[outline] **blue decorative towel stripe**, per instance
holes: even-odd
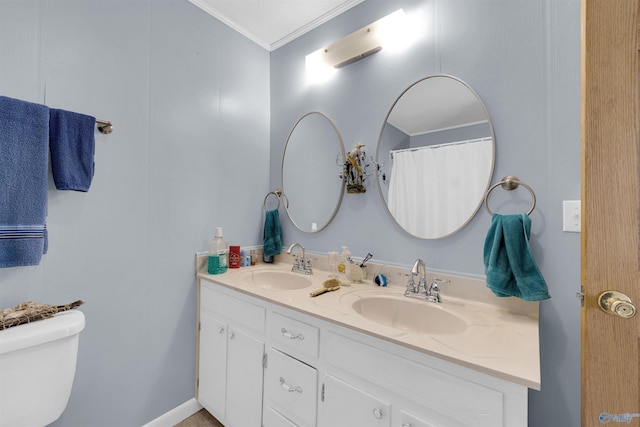
[[[0,241],[0,268],[33,265],[39,264],[42,254],[47,252],[46,213],[47,197],[49,120],[49,108],[42,105],[0,96],[0,227],[3,231],[3,237]]]
[[[0,225],[0,239],[5,239],[36,238],[44,238],[46,231],[46,225],[40,226],[23,226],[19,225],[13,226],[6,226]]]
[[[536,301],[550,298],[545,280],[540,272],[532,255],[529,243],[531,224],[529,216],[525,214],[513,215],[505,215],[493,214],[492,223],[487,235],[484,246],[484,258],[487,286],[499,297],[515,296],[528,301]]]
[[[282,246],[282,232],[280,223],[278,210],[271,210],[266,212],[265,219],[263,239],[263,246],[264,256],[273,256],[281,253]]]
[[[89,190],[94,173],[95,138],[94,133],[96,121],[95,117],[73,112],[57,109],[50,109],[50,125],[49,143],[51,155],[51,165],[54,180],[57,190],[73,190],[85,192]]]

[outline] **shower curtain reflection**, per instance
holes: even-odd
[[[447,236],[466,224],[478,207],[479,203],[477,195],[485,191],[491,169],[493,152],[492,137],[439,145],[391,151],[392,163],[388,197],[388,208],[399,225],[414,235],[434,238]]]

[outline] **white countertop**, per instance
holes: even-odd
[[[199,278],[215,282],[223,286],[354,330],[527,387],[540,391],[539,324],[538,314],[539,302],[525,302],[516,298],[500,298],[493,296],[481,280],[441,274],[436,276],[450,279],[451,283],[441,287],[442,302],[438,304],[425,301],[415,301],[421,304],[433,304],[463,320],[468,325],[464,332],[450,335],[417,333],[383,325],[368,319],[357,313],[351,306],[356,300],[370,296],[387,296],[402,297],[407,279],[391,279],[392,285],[385,287],[376,286],[370,278],[363,283],[354,283],[350,286],[312,298],[308,294],[313,290],[322,288],[322,282],[328,279],[327,271],[315,269],[313,274],[305,277],[311,281],[311,285],[302,289],[276,290],[254,285],[248,278],[252,272],[264,270],[291,272],[291,263],[259,264],[255,266],[228,270],[225,274],[209,275],[206,271],[206,257],[197,257],[197,269]],[[398,274],[398,268],[377,266],[378,271],[386,267],[385,275]]]

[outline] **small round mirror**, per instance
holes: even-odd
[[[393,104],[381,129],[376,155],[376,163],[378,167],[378,187],[387,210],[399,226],[412,236],[423,239],[438,239],[450,236],[463,228],[473,217],[481,205],[493,175],[495,152],[495,136],[489,115],[482,101],[472,88],[457,78],[444,75],[434,75],[419,80],[403,91]]]
[[[343,140],[335,124],[324,114],[317,112],[310,112],[301,117],[293,127],[287,139],[283,154],[281,178],[283,192],[289,203],[284,205],[288,215],[293,224],[301,231],[309,233],[319,232],[327,227],[338,211],[344,192],[344,185],[339,175],[345,154]]]

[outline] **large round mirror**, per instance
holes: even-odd
[[[376,162],[379,169],[378,186],[385,205],[396,223],[410,235],[423,239],[438,239],[450,236],[464,227],[471,219],[480,207],[493,175],[495,152],[495,136],[488,112],[478,95],[464,82],[454,77],[443,75],[434,75],[419,80],[403,91],[391,107],[381,130],[376,155]]]
[[[311,233],[320,231],[327,227],[338,211],[344,192],[344,185],[339,177],[340,167],[345,155],[343,140],[335,124],[323,114],[318,112],[310,112],[301,117],[293,127],[286,142],[283,154],[281,178],[283,191],[289,204],[284,204],[288,215],[293,224],[301,231]]]

